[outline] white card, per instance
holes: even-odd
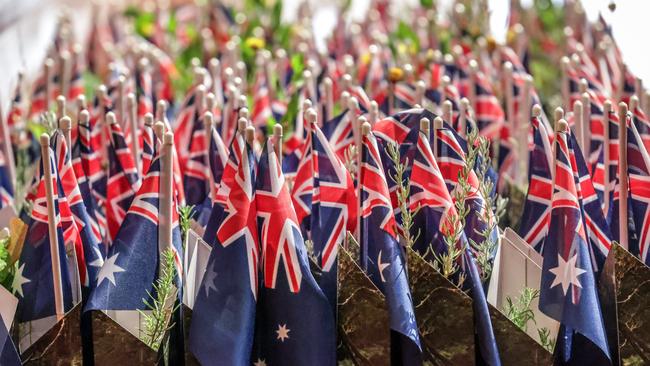
[[[5,323],[5,327],[8,331],[11,327],[15,314],[18,302],[18,298],[17,298],[10,292],[6,289],[0,285],[0,315]]]

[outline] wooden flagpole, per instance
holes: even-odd
[[[510,127],[512,131],[516,133],[514,128],[515,126],[515,116],[513,86],[513,66],[510,62],[506,62],[503,67],[503,71],[504,85],[505,89],[503,94],[505,98],[506,114],[506,120]]]
[[[361,186],[361,170],[363,147],[363,143],[362,141],[363,137],[371,133],[371,127],[364,116],[359,116],[354,122],[353,129],[357,131],[355,138],[355,145],[357,146],[356,159],[356,165],[357,169],[356,173],[357,183],[357,206],[358,210],[357,223],[355,237],[358,243],[361,243],[360,239],[362,210],[361,207],[362,200],[361,195],[362,191]]]
[[[585,140],[584,135],[585,126],[584,122],[583,103],[579,100],[574,102],[573,107],[574,127],[576,136],[576,140],[580,143],[581,152],[586,160],[588,152],[588,147],[584,143]]]
[[[570,60],[567,56],[563,56],[561,60],[561,85],[562,105],[565,109],[569,107],[570,99],[569,81],[568,74],[570,67]]]
[[[434,156],[436,159],[439,157],[439,153],[437,144],[438,138],[438,130],[442,129],[444,125],[444,122],[442,118],[438,116],[434,119],[433,124],[434,133],[433,134],[432,145],[432,149]]]
[[[416,104],[419,104],[420,106],[424,106],[424,98],[425,94],[426,86],[425,82],[422,80],[418,80],[415,85],[416,87],[416,99],[415,97]]]
[[[342,109],[348,108],[350,96],[349,92],[344,90],[341,94],[340,98],[339,103]]]
[[[323,86],[325,98],[325,107],[326,115],[323,119],[323,121],[331,120],[334,116],[333,114],[334,108],[333,83],[329,77],[325,77],[323,81]],[[280,157],[278,154],[278,158]]]
[[[372,127],[377,122],[379,114],[379,109],[378,104],[376,101],[372,100],[370,103],[370,110],[368,115],[369,119],[369,123],[370,123]]]
[[[172,157],[174,145],[173,133],[169,131],[164,134],[163,139],[162,150],[160,155],[161,163],[159,194],[159,219],[158,236],[159,256],[165,251],[172,248],[172,220],[173,198],[173,159]],[[158,258],[162,262],[162,256]],[[159,266],[159,272],[163,267]]]
[[[582,118],[583,126],[582,130],[583,134],[583,140],[581,141],[583,148],[583,153],[586,159],[589,155],[590,144],[591,140],[591,102],[589,94],[585,92],[582,92],[581,97],[581,101],[583,109],[583,116]]]
[[[121,74],[118,79],[118,89],[117,110],[117,121],[119,121],[121,127],[124,127],[126,116],[126,78]]]
[[[220,61],[216,58],[212,58],[209,62],[208,68],[211,76],[212,84],[212,92],[219,101],[223,101],[223,92],[221,76],[221,66]]]
[[[476,91],[476,75],[479,70],[479,66],[476,60],[473,59],[469,61],[469,87],[468,98],[471,104],[472,110],[476,111],[477,102]]]
[[[619,194],[619,234],[620,244],[623,248],[628,249],[628,197],[629,193],[628,188],[628,172],[627,149],[627,123],[628,105],[621,101],[618,106],[619,124],[619,160],[618,169],[620,189]]]
[[[636,95],[632,95],[630,98],[629,106],[629,110],[633,115],[639,106],[639,99]]]
[[[66,112],[65,113],[66,105],[66,99],[63,95],[59,95],[56,99],[56,120],[58,121],[63,117],[65,116]]]
[[[609,147],[610,135],[609,127],[610,119],[609,115],[610,113],[612,104],[610,100],[606,100],[603,105],[604,105],[604,119],[603,117],[604,125],[604,133],[603,154],[604,176],[603,183],[604,210],[605,216],[609,212],[609,208],[610,204],[609,199],[609,195],[610,187],[609,189],[610,173],[609,169],[610,161],[610,145]]]
[[[460,102],[459,109],[459,119],[458,128],[460,131],[460,135],[464,137],[467,135],[467,114],[469,111],[469,103],[470,105],[469,99],[465,98],[462,98]]]
[[[247,126],[245,130],[244,135],[246,143],[250,145],[252,149],[254,141],[255,137],[255,127],[253,126]]]
[[[274,144],[279,164],[282,166],[282,154],[283,132],[283,128],[281,124],[277,123],[273,127]]]
[[[76,102],[77,110],[78,112],[82,110],[87,109],[87,104],[85,96],[82,94],[78,96]]]
[[[135,94],[129,93],[126,100],[129,118],[130,127],[131,131],[131,150],[133,157],[136,169],[139,174],[143,174],[141,167],[139,145],[138,133],[137,112],[137,104]]]
[[[442,114],[443,120],[449,124],[451,127],[453,124],[453,106],[451,102],[452,101],[446,100],[442,103]]]
[[[72,146],[71,145],[71,132],[72,122],[70,118],[71,117],[65,116],[59,120],[59,127],[62,132],[66,142],[67,148],[67,157],[71,159]]]
[[[166,128],[164,123],[162,121],[158,121],[154,124],[153,128],[155,137],[156,138],[162,142],[164,133]]]
[[[211,111],[206,111],[203,116],[203,123],[205,138],[205,148],[207,152],[206,157],[205,164],[208,170],[208,179],[210,187],[210,195],[213,201],[216,197],[214,177],[212,176],[211,161],[209,154],[212,137],[212,129],[214,121],[213,115]]]
[[[71,61],[72,61],[70,52],[63,50],[60,55],[60,74],[61,78],[60,83],[60,94],[67,97],[70,85],[71,73]]]
[[[54,296],[57,321],[62,319],[65,312],[63,300],[62,281],[60,259],[57,230],[57,220],[58,216],[56,213],[54,203],[54,189],[52,179],[53,174],[50,162],[50,138],[45,132],[40,138],[42,164],[43,168],[48,218],[48,229],[50,249]]]
[[[552,166],[551,165],[552,173],[552,187],[551,192],[554,192],[555,188],[556,180],[556,173],[555,171],[557,163],[557,146],[559,138],[557,136],[554,141],[552,151],[553,151]],[[556,134],[563,133],[569,133],[569,126],[566,120],[562,119],[556,120]]]
[[[555,126],[556,132],[560,132],[568,130],[568,123],[566,126],[562,125],[562,122],[566,123],[566,120],[564,120],[564,112],[561,107],[557,107],[554,112],[554,116]],[[552,147],[552,151],[553,157],[551,169],[552,171],[552,176],[555,177],[555,170],[556,158],[557,154],[556,153],[557,139],[555,139],[555,142]],[[553,178],[553,187],[555,182]],[[541,107],[540,110],[541,112]]]
[[[427,142],[429,141],[430,127],[430,123],[429,119],[425,117],[420,120],[420,130],[424,135]]]
[[[47,58],[44,63],[45,90],[45,112],[49,111],[51,104],[51,98],[53,90],[52,80],[54,64],[54,60],[51,58]]]

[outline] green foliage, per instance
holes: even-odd
[[[174,325],[169,323],[173,312],[176,309],[175,304],[178,291],[175,284],[176,271],[174,253],[170,248],[162,253],[159,277],[154,285],[153,294],[148,293],[149,299],[142,299],[149,310],[151,310],[151,314],[147,314],[142,311],[139,311],[144,318],[144,325],[142,341],[154,350],[158,350],[167,331]]]
[[[191,226],[191,221],[194,211],[194,205],[186,206],[180,206],[178,210],[179,210],[179,221],[183,243],[185,244],[187,237],[189,231]]]
[[[395,31],[389,35],[389,45],[394,55],[399,55],[405,53],[416,54],[420,48],[419,38],[411,25],[401,20],[400,20]]]
[[[99,76],[89,71],[85,71],[82,75],[82,79],[85,91],[84,95],[85,95],[86,100],[90,103],[93,99],[98,86],[102,83],[102,81]]]
[[[535,322],[534,312],[531,309],[531,304],[535,299],[539,297],[539,290],[525,287],[516,301],[513,301],[511,297],[507,296],[504,311],[506,316],[523,331],[526,331],[528,322],[532,320],[534,324]]]
[[[497,239],[492,237],[493,231],[497,228],[500,217],[504,214],[508,201],[497,194],[493,194],[495,186],[495,182],[489,177],[488,172],[491,166],[490,151],[490,143],[488,139],[479,135],[478,129],[474,128],[467,136],[468,145],[467,166],[473,166],[479,183],[478,192],[483,199],[485,205],[480,211],[481,219],[485,225],[482,230],[474,229],[476,233],[480,235],[481,240],[478,242],[470,238],[470,244],[474,249],[476,253],[476,260],[481,272],[481,278],[484,281],[490,278],[492,270],[492,257],[497,245]]]
[[[547,350],[547,351],[552,353],[554,349],[556,340],[554,340],[556,339],[551,337],[549,328],[544,327],[538,329],[538,333],[540,340],[541,345]]]
[[[15,266],[12,265],[8,246],[11,238],[7,237],[0,240],[0,284],[8,290],[12,292],[12,285],[13,279],[15,272]]]
[[[539,290],[525,287],[522,291],[519,297],[515,300],[508,296],[506,298],[506,303],[504,309],[505,315],[519,328],[523,331],[527,331],[528,323],[531,321],[536,324],[534,313],[531,308],[532,302],[539,297]],[[540,343],[547,351],[552,352],[556,341],[550,335],[550,330],[544,327],[537,329]]]
[[[407,247],[412,247],[420,234],[419,230],[414,236],[411,232],[414,222],[414,217],[420,209],[418,205],[417,209],[412,210],[409,205],[410,195],[410,181],[405,179],[405,174],[409,164],[408,157],[402,163],[398,144],[389,143],[386,150],[395,168],[395,173],[390,177],[397,185],[397,189],[396,193],[402,222],[402,229],[400,233]]]

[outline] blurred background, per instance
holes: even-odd
[[[24,71],[27,81],[36,74],[44,59],[47,47],[50,43],[60,15],[64,13],[70,14],[78,42],[84,44],[89,35],[94,11],[101,17],[108,17],[109,12],[135,5],[146,8],[153,6],[152,2],[140,2],[116,0],[110,1],[60,0],[0,0],[0,49],[2,53],[0,61],[0,113],[4,118],[17,82],[17,74],[19,70]],[[632,72],[644,80],[650,80],[650,50],[646,43],[648,19],[650,12],[650,1],[628,0],[582,0],[584,9],[590,19],[594,20],[601,14],[612,27],[614,36],[623,53],[623,58]],[[336,23],[336,8],[346,1],[338,0],[306,0],[314,11],[313,30],[318,46],[324,48],[326,37],[330,34]],[[510,0],[488,0],[490,30],[494,38],[500,43],[506,40]],[[370,0],[350,0],[349,20],[359,20],[365,18]],[[302,0],[284,0],[282,8],[282,19],[287,23],[295,19]],[[448,15],[452,10],[453,0],[437,0],[441,21],[448,21]],[[424,0],[400,0],[391,3],[398,14],[402,8],[407,8]],[[538,5],[549,2],[559,6],[564,2],[560,0],[518,0],[526,8],[534,3]],[[175,6],[189,2],[182,0],[161,0],[156,3],[165,6]],[[280,0],[267,0],[271,2]]]

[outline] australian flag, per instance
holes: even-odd
[[[148,172],[152,161],[156,154],[157,138],[151,125],[145,125],[140,137],[141,159],[141,172],[144,177]]]
[[[109,171],[106,189],[106,212],[108,228],[108,236],[110,242],[114,241],[122,223],[124,220],[140,184],[140,179],[133,158],[133,156],[126,142],[121,129],[118,123],[114,123],[109,126],[111,134],[110,142],[110,146],[108,147]]]
[[[563,326],[556,347],[557,359],[563,364],[609,364],[609,350],[599,303],[594,272],[592,266],[579,203],[576,179],[570,153],[571,143],[566,132],[558,132],[556,136],[557,142],[556,148],[555,183],[552,201],[551,222],[548,236],[544,245],[540,300],[539,305],[541,311],[560,322]]]
[[[256,303],[258,296],[258,266],[260,253],[258,237],[255,192],[255,162],[253,153],[250,147],[244,144],[241,135],[237,134],[231,147],[231,155],[223,175],[222,183],[218,195],[222,203],[214,205],[213,216],[217,213],[220,218],[213,221],[207,226],[220,224],[214,238],[207,238],[213,247],[194,307],[189,343],[191,351],[202,364],[249,365],[254,338]],[[216,232],[206,228],[206,236],[209,231]]]
[[[292,200],[296,211],[297,221],[303,230],[303,236],[311,238],[321,273],[317,280],[321,288],[327,296],[335,312],[337,304],[337,258],[338,246],[344,241],[346,230],[354,232],[356,225],[356,218],[357,200],[356,191],[351,176],[335,153],[323,132],[314,124],[310,135],[306,143],[308,144],[301,160],[292,192]]]
[[[603,213],[590,175],[583,155],[574,134],[569,137],[571,141],[570,150],[572,165],[577,181],[578,196],[582,211],[585,228],[585,232],[589,245],[589,250],[592,261],[593,269],[598,273],[603,267],[606,258],[611,247],[612,237],[610,228]]]
[[[455,228],[454,218],[458,218],[451,196],[448,190],[427,139],[423,132],[419,132],[410,174],[411,194],[409,205],[411,210],[419,209],[415,216],[411,234],[415,236],[419,234],[412,248],[429,260],[434,260],[434,255],[440,255],[445,253],[447,249],[443,237],[444,233],[453,235]],[[487,303],[475,261],[472,256],[465,234],[461,233],[459,242],[455,244],[464,247],[463,254],[460,260],[460,265],[469,280],[464,283],[471,292],[475,317],[476,330],[478,334],[478,344],[479,354],[483,363],[490,365],[500,365],[499,353],[492,326]]]
[[[150,301],[150,296],[154,296],[153,285],[158,277],[160,251],[159,246],[159,216],[161,165],[160,154],[155,159],[128,211],[126,217],[115,238],[104,263],[98,275],[97,286],[91,294],[87,304],[85,310],[146,310],[145,300]],[[182,243],[177,210],[174,202],[172,206],[172,241],[171,246],[175,256],[176,273],[181,274]]]
[[[39,170],[39,180],[34,197],[31,215],[23,248],[12,285],[13,291],[19,298],[17,317],[19,323],[44,318],[56,314],[50,242],[48,227],[48,214],[43,163],[41,159]],[[72,288],[69,276],[63,232],[58,204],[58,179],[54,152],[50,148],[50,167],[52,174],[52,180],[54,203],[57,240],[61,279],[60,286],[62,290],[64,311],[72,309]]]
[[[552,178],[551,165],[553,160],[550,136],[545,126],[537,117],[533,117],[532,120],[534,147],[530,152],[529,165],[529,184],[523,212],[520,223],[518,232],[521,237],[536,250],[541,253],[542,252],[544,240],[548,232],[548,226],[550,222],[550,218],[552,191]]]
[[[353,124],[351,120],[352,114],[348,109],[344,109],[340,114],[329,120],[323,123],[322,131],[328,140],[337,156],[343,161],[346,157],[345,155],[349,147],[354,143]]]
[[[256,184],[255,200],[260,242],[262,249],[262,281],[256,321],[256,338],[259,343],[255,348],[258,363],[273,365],[336,365],[336,323],[327,297],[320,288],[311,273],[306,250],[294,210],[291,205],[289,192],[272,144],[268,142],[260,159]]]
[[[435,131],[437,135],[438,161],[440,169],[450,192],[458,188],[460,174],[466,164],[464,147],[465,141],[458,139],[454,131],[448,128],[443,128]],[[478,177],[473,169],[470,169],[467,178],[467,182],[470,187],[465,203],[470,207],[470,211],[465,220],[465,233],[469,242],[481,243],[484,239],[481,233],[489,227],[493,218],[492,208],[488,206],[482,194],[479,189],[479,182]],[[498,229],[494,226],[490,235],[494,243],[498,242]]]
[[[197,113],[196,115],[197,120],[194,121],[187,159],[183,172],[184,176],[183,187],[185,191],[185,198],[188,205],[195,206],[195,216],[199,222],[206,223],[212,207],[212,201],[210,197],[210,174],[208,156],[208,141],[205,135],[211,131],[206,131]]]
[[[628,126],[628,144],[627,149],[629,182],[630,202],[635,231],[637,239],[637,243],[633,246],[631,240],[629,250],[633,254],[638,256],[642,262],[650,266],[650,257],[649,253],[650,249],[650,157],[646,148],[642,140],[643,138],[634,123]]]
[[[105,199],[106,175],[101,165],[101,159],[94,149],[90,124],[78,123],[78,137],[73,145],[72,152],[72,162],[74,170],[79,186],[82,197],[93,226],[97,226],[101,238],[106,237],[106,230],[107,226],[105,214],[100,208],[100,200]]]
[[[360,170],[361,200],[361,236],[360,240],[361,252],[360,260],[362,268],[366,271],[373,282],[386,297],[389,312],[391,335],[391,353],[396,363],[412,365],[422,364],[420,340],[407,278],[404,255],[399,245],[396,233],[396,225],[385,175],[382,166],[377,142],[374,134],[370,133],[362,138],[362,157]]]
[[[83,256],[78,255],[77,259],[80,265],[85,265],[80,270],[80,277],[83,287],[94,288],[99,271],[103,264],[103,256],[100,248],[101,244],[101,239],[99,229],[97,223],[92,219],[85,205],[72,163],[66,141],[62,133],[57,131],[51,138],[51,145],[56,154],[56,158],[59,175],[59,194],[65,197],[80,239]]]

